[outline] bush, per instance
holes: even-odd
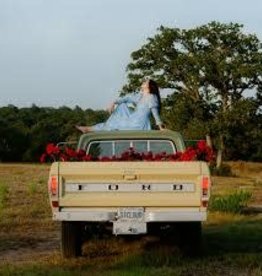
[[[244,207],[246,207],[250,199],[251,199],[252,193],[248,191],[241,191],[225,196],[219,196],[211,197],[209,208],[212,211],[217,211],[229,213],[241,213]]]

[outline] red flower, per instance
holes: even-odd
[[[69,160],[68,156],[66,154],[62,153],[61,152],[59,159],[60,161],[64,161],[64,162]]]
[[[182,155],[182,153],[180,152],[176,152],[175,154],[171,154],[168,159],[169,160],[173,161],[177,161],[180,160],[180,159]]]
[[[81,160],[84,161],[92,161],[92,156],[90,155],[86,155],[84,156],[83,156]]]
[[[208,146],[204,140],[200,140],[195,147],[189,147],[183,152],[177,152],[174,154],[166,154],[166,152],[155,154],[151,152],[141,153],[135,151],[134,148],[130,148],[122,153],[120,157],[112,156],[113,157],[104,156],[100,158],[94,158],[90,155],[87,155],[85,151],[81,149],[76,151],[69,147],[61,148],[51,143],[46,146],[46,152],[40,157],[40,162],[44,162],[52,160],[69,161],[186,161],[201,160],[209,162],[214,159],[214,153],[212,149]]]
[[[144,154],[143,157],[144,160],[149,161],[153,161],[154,157],[153,158],[153,154],[150,150],[149,152]]]
[[[199,142],[198,140],[197,147],[200,151],[205,151],[207,148],[208,147],[205,140],[200,140]]]
[[[58,146],[56,146],[52,143],[51,143],[47,145],[46,148],[46,153],[49,155],[55,154],[59,154],[60,152],[60,150]]]
[[[86,152],[83,150],[81,149],[77,151],[77,157],[81,159],[82,158],[86,156]]]
[[[111,158],[106,156],[104,156],[100,158],[99,161],[106,162],[111,161]]]
[[[196,150],[192,147],[188,147],[185,152],[182,153],[179,159],[181,161],[191,161],[196,159],[197,155],[197,154]]]

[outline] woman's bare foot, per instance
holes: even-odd
[[[92,131],[91,127],[85,126],[80,126],[76,125],[75,127],[80,131],[83,133],[86,133]]]

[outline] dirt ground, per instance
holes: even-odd
[[[8,188],[0,212],[0,262],[23,262],[32,260],[32,258],[43,258],[51,254],[59,248],[59,234],[57,225],[51,221],[51,215],[46,191],[49,166],[14,164],[0,164],[0,184]]]

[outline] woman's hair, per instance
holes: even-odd
[[[161,99],[158,85],[157,84],[154,80],[150,79],[148,81],[149,86],[149,90],[150,94],[152,94],[156,95],[158,102],[158,108],[160,114],[161,108]]]

